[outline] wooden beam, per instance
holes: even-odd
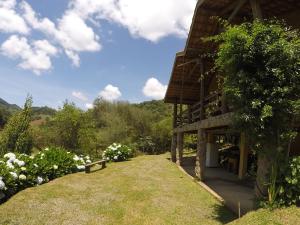
[[[252,9],[253,17],[254,19],[258,19],[261,20],[262,18],[262,13],[260,5],[260,0],[250,0],[251,7]]]
[[[201,7],[199,6],[203,5],[203,3],[207,0],[198,0],[196,8],[197,7]]]
[[[246,136],[243,132],[240,137],[240,156],[239,171],[238,175],[239,179],[244,179],[247,172],[248,152],[249,154],[248,144],[246,138]]]
[[[200,117],[201,120],[204,119],[204,97],[205,89],[204,91],[205,86],[204,73],[204,65],[202,60],[201,59],[200,66],[201,80],[200,97],[201,106]]]
[[[193,59],[189,61],[181,64],[177,65],[177,67],[181,67],[192,63],[198,63],[199,61],[199,59]]]
[[[172,137],[171,152],[171,158],[172,162],[176,163],[176,156],[177,140],[177,135],[175,134],[174,133]]]
[[[178,106],[177,108],[177,102],[176,102],[173,107],[174,107],[173,110],[173,128],[176,128],[177,126],[177,110]]]
[[[229,16],[228,21],[231,22],[236,15],[240,10],[242,7],[248,0],[239,0],[236,2],[236,6],[233,11],[231,15]]]
[[[204,129],[199,129],[197,133],[197,150],[196,159],[195,172],[196,176],[200,181],[204,181],[205,177],[205,171],[206,153],[206,134]]]
[[[182,164],[183,152],[183,144],[184,134],[183,132],[179,132],[178,134],[177,132],[177,141],[176,156],[176,162],[179,166],[180,165]]]

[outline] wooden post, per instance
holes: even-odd
[[[183,143],[184,133],[182,132],[178,132],[177,135],[177,141],[176,156],[176,162],[179,166],[180,165],[182,164],[183,152]]]
[[[191,124],[192,122],[192,109],[191,105],[188,105],[188,123]]]
[[[222,114],[224,114],[228,112],[226,101],[226,100],[224,92],[223,91],[221,98],[221,102],[222,106],[221,107]]]
[[[204,174],[205,170],[206,154],[206,135],[204,129],[200,129],[198,130],[197,139],[197,152],[196,159],[195,172],[196,176],[199,180],[204,181],[205,177]]]
[[[247,172],[247,168],[248,156],[249,151],[247,142],[245,133],[242,133],[240,137],[240,154],[239,167],[239,171],[238,175],[239,179],[243,179],[245,176]]]
[[[251,8],[252,8],[253,18],[256,19],[260,19],[261,21],[262,17],[262,13],[260,5],[260,0],[250,0]]]
[[[175,134],[174,133],[172,137],[171,152],[171,158],[172,162],[176,163],[176,156],[177,140],[177,135]]]
[[[176,128],[177,126],[177,103],[175,103],[173,107],[173,128]]]
[[[200,80],[201,84],[200,91],[200,101],[201,103],[200,108],[201,106],[200,115],[200,120],[203,120],[204,118],[204,92],[205,94],[204,89],[204,67],[203,62],[201,59],[200,67],[200,71],[201,75]]]

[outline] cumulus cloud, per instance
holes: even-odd
[[[33,10],[31,6],[27,1],[7,0],[0,0],[0,32],[15,33],[25,35],[27,40],[31,43],[29,34],[31,30],[39,31],[45,35],[45,39],[51,40],[52,45],[55,44],[55,48],[62,50],[54,52],[41,42],[29,47],[41,50],[37,52],[33,50],[35,57],[39,56],[45,66],[36,69],[37,65],[32,65],[34,62],[21,63],[19,67],[28,69],[32,68],[35,73],[40,73],[47,70],[51,67],[51,62],[49,56],[60,53],[64,53],[72,62],[74,66],[80,67],[80,53],[85,52],[93,52],[100,51],[102,47],[101,40],[96,31],[104,20],[117,24],[127,29],[133,37],[143,38],[152,42],[156,42],[165,37],[171,35],[182,37],[186,37],[188,33],[193,13],[197,0],[103,0],[71,0],[67,8],[61,16],[57,20],[53,21],[46,17],[43,17]]]
[[[151,77],[153,78],[148,79],[143,89],[143,92],[145,96],[156,100],[160,100],[164,98],[167,89],[167,85],[164,85],[157,80],[158,79]]]
[[[149,40],[155,42],[164,37],[170,35],[174,35],[184,37],[188,34],[188,32],[194,10],[197,0],[139,0],[117,0],[119,1],[111,0],[72,0],[70,6],[75,13],[83,18],[91,17],[94,15],[98,18],[112,21],[119,24],[128,29],[131,34],[136,37],[141,37]]]
[[[33,71],[36,74],[40,76],[41,72],[51,70],[52,64],[50,56],[55,56],[57,53],[57,49],[46,40],[41,40],[35,41],[29,44],[27,38],[23,37],[19,37],[18,35],[12,35],[1,45],[0,50],[2,54],[8,57],[22,60],[19,64],[20,68]]]
[[[92,52],[101,50],[101,46],[99,42],[99,37],[94,33],[93,29],[86,24],[85,20],[75,13],[70,10],[67,10],[60,20],[59,18],[57,25],[53,22],[47,18],[38,18],[37,14],[27,2],[24,1],[20,4],[23,11],[23,15],[26,21],[29,25],[35,29],[40,31],[54,39],[65,51],[66,55],[70,58],[75,66],[79,66],[80,60],[78,53],[85,51]]]
[[[16,2],[16,0],[1,0],[0,3],[0,32],[11,33],[15,33],[13,32],[24,34],[28,34],[30,30],[27,26],[23,18],[20,15],[19,16],[15,10]]]
[[[100,97],[108,101],[114,101],[120,98],[122,95],[118,87],[113,86],[113,85],[110,84],[108,85],[99,93],[99,97]]]
[[[88,99],[82,92],[77,91],[73,91],[72,94],[72,96],[80,100],[85,102],[89,100]]]

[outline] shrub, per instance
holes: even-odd
[[[23,153],[29,154],[32,148],[32,144],[33,142],[30,130],[31,112],[32,100],[29,96],[26,100],[23,110],[14,114],[8,121],[3,130],[0,136],[0,156],[7,151]]]
[[[58,177],[84,170],[84,165],[91,162],[89,156],[84,157],[82,156],[78,156],[63,149],[59,148],[47,148],[34,156],[29,156],[25,154],[19,154],[9,153],[5,154],[3,158],[0,158],[0,193],[4,194],[5,198],[6,199],[14,194],[19,191],[23,189],[37,185],[41,185],[42,183],[46,183]]]
[[[288,206],[298,204],[300,203],[300,157],[296,157],[291,159],[290,159],[289,163],[287,167],[283,172],[281,177],[281,181],[279,181],[279,185],[278,196],[277,196],[279,205],[284,205]]]
[[[103,159],[107,159],[108,161],[112,161],[116,162],[125,161],[132,157],[132,151],[128,146],[115,143],[111,145],[103,152]]]

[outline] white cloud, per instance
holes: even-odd
[[[111,0],[72,0],[70,7],[72,11],[83,18],[92,17],[94,14],[99,20],[99,18],[112,21],[121,25],[128,29],[133,36],[140,37],[156,42],[162,38],[170,35],[174,35],[183,37],[187,36],[193,13],[197,0],[139,0],[117,0],[119,1]]]
[[[80,64],[80,59],[78,53],[86,51],[87,52],[93,52],[101,50],[101,45],[99,42],[99,37],[94,33],[93,29],[86,24],[85,20],[75,13],[68,9],[64,14],[60,20],[59,18],[57,25],[53,22],[47,18],[39,18],[30,5],[24,1],[20,4],[24,12],[24,17],[27,22],[31,26],[35,29],[40,31],[54,39],[56,43],[60,45],[64,49],[67,56],[72,60],[73,64],[78,67]]]
[[[122,95],[118,87],[116,87],[114,86],[110,84],[106,86],[99,94],[100,97],[108,101],[114,101],[120,98]]]
[[[41,40],[35,41],[31,44],[29,44],[27,38],[23,37],[19,37],[18,35],[12,35],[2,44],[0,50],[2,54],[8,57],[16,59],[21,59],[19,66],[20,68],[33,71],[35,74],[40,75],[41,72],[47,71],[52,68],[52,64],[50,56],[55,56],[57,53],[57,49],[53,46],[46,40]]]
[[[94,106],[92,103],[86,103],[85,106],[87,109],[91,109],[95,107]]]
[[[55,50],[44,43],[39,42],[29,44],[32,52],[35,57],[42,61],[42,66],[37,65],[39,61],[31,60],[19,55],[25,62],[20,63],[20,67],[33,70],[38,74],[51,68],[51,61],[49,56],[64,53],[72,62],[74,66],[80,67],[80,53],[85,52],[93,52],[100,51],[102,47],[101,40],[96,31],[101,26],[101,22],[104,20],[117,24],[127,29],[132,36],[146,39],[151,41],[156,42],[165,37],[171,35],[182,37],[186,37],[188,33],[193,13],[197,0],[96,0],[71,0],[66,10],[59,19],[52,21],[49,18],[40,16],[25,0],[20,1],[14,0],[0,0],[0,32],[6,32],[19,33],[28,36],[26,40],[30,40],[30,29],[40,31],[45,35],[45,39],[51,40],[51,43],[56,45]]]
[[[72,94],[72,96],[80,100],[85,102],[89,100],[88,99],[82,92],[73,91]]]
[[[156,100],[159,100],[164,98],[167,89],[167,85],[164,85],[160,83],[157,79],[152,77],[153,78],[148,79],[143,89],[143,92],[145,96]]]
[[[15,10],[16,2],[15,0],[1,0],[0,5],[0,32],[11,33],[17,32],[16,33],[28,34],[30,30],[27,26],[24,20],[21,16],[17,14]]]

